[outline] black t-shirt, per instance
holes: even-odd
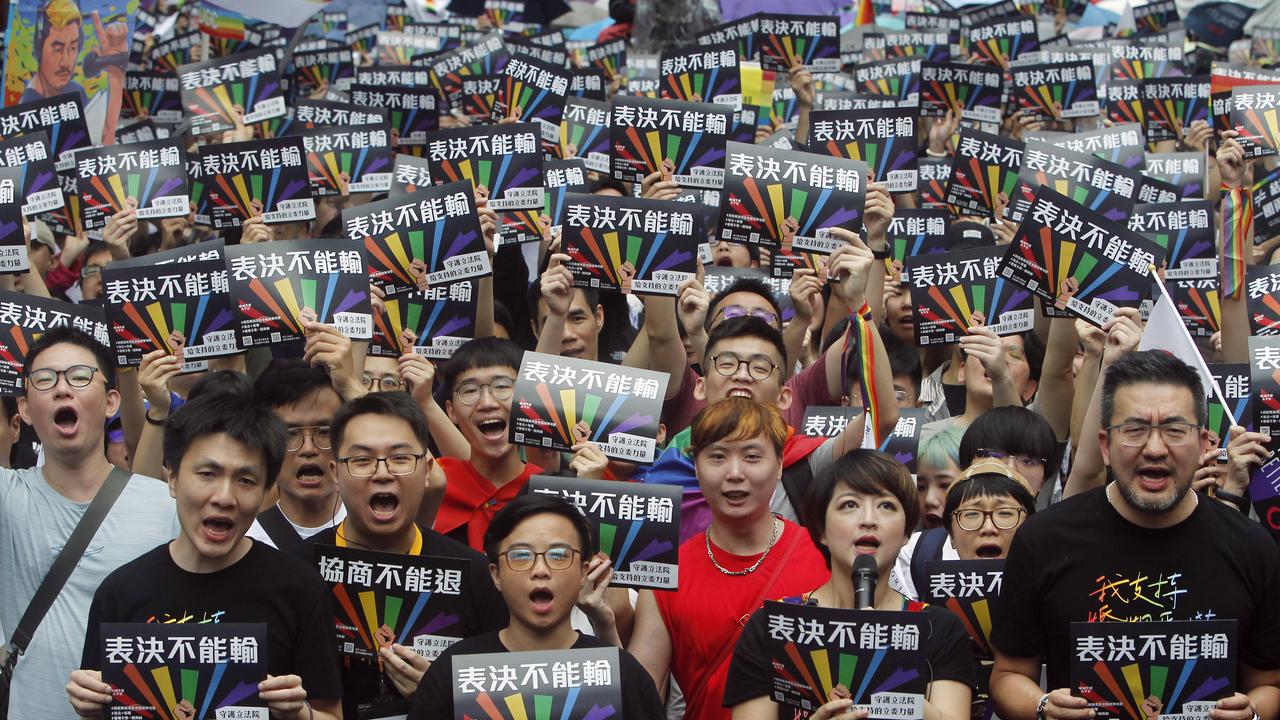
[[[342,695],[336,647],[332,640],[332,617],[326,598],[328,594],[316,575],[294,558],[255,541],[247,554],[232,566],[212,573],[191,573],[179,567],[172,558],[167,543],[118,568],[105,579],[96,591],[90,609],[81,665],[84,669],[101,669],[100,622],[155,623],[251,622],[267,624],[267,667],[271,676],[298,674],[310,698],[335,699]]]
[[[510,652],[501,641],[498,630],[460,641],[444,651],[423,677],[413,698],[408,719],[432,720],[454,717],[452,665],[452,658],[457,655],[466,655]],[[641,664],[629,652],[619,649],[622,703],[627,720],[664,720],[666,716],[664,704],[660,698],[651,677]],[[578,639],[570,649],[606,648],[611,646],[593,636],[580,633]]]
[[[507,626],[509,618],[505,602],[493,583],[486,556],[433,530],[423,530],[422,555],[466,559],[471,564],[465,580],[473,598],[463,619],[463,632],[467,638]],[[376,659],[341,657],[340,662],[343,692],[344,718],[382,717],[385,713],[404,714],[409,702],[398,694],[392,682],[379,671]],[[314,545],[336,545],[336,528],[328,528],[309,538],[292,552],[304,559],[319,578],[314,558]],[[335,613],[331,605],[326,608],[328,621],[327,628],[332,631]],[[330,599],[333,595],[326,591],[325,596]],[[331,631],[328,636],[332,642],[333,636]]]
[[[768,631],[766,614],[763,609],[754,612],[744,628],[734,648],[726,683],[723,706],[731,707],[769,694],[774,673],[768,651]],[[951,680],[973,687],[973,658],[971,652],[971,642],[963,626],[953,614],[940,606],[925,605],[918,610],[927,616],[929,625],[926,653],[931,672],[930,681]],[[809,717],[810,713],[797,708],[779,705],[779,717],[792,717],[797,720]]]
[[[1168,529],[1143,529],[1125,520],[1109,502],[1103,487],[1059,503],[1030,517],[1013,538],[1004,569],[1001,594],[994,607],[992,641],[997,650],[1014,657],[1046,659],[1050,689],[1069,687],[1071,622],[1089,621],[1161,621],[1235,618],[1239,623],[1240,661],[1259,669],[1280,668],[1280,550],[1261,527],[1234,510],[1202,496],[1191,516]]]

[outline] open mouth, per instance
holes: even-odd
[[[295,476],[299,484],[304,487],[318,487],[325,481],[325,475],[324,470],[317,464],[310,463],[300,466],[297,470]]]
[[[732,259],[729,255],[725,254],[726,255],[720,255],[715,258],[715,265],[722,267],[728,267],[732,265]]]
[[[1159,491],[1164,489],[1171,480],[1172,476],[1171,472],[1166,468],[1158,466],[1149,466],[1138,469],[1137,478],[1144,489],[1152,491]]]
[[[728,397],[738,397],[750,400],[754,399],[753,395],[749,389],[743,388],[733,388],[728,392]]]
[[[583,348],[573,347],[568,348],[562,348],[561,356],[577,358],[582,356],[583,352]]]
[[[745,501],[749,496],[749,492],[742,490],[731,490],[722,493],[722,495],[726,500],[732,504],[739,504]]]
[[[399,506],[399,499],[396,495],[389,493],[375,493],[370,500],[370,508],[373,514],[375,520],[384,522],[389,521],[394,518]]]
[[[485,439],[496,442],[506,439],[507,433],[507,421],[499,417],[480,421],[476,425],[478,430]]]
[[[554,599],[554,594],[549,588],[535,588],[529,595],[532,608],[536,613],[542,614],[550,612],[552,608]]]
[[[859,538],[855,541],[855,549],[858,554],[873,554],[877,552],[881,544],[880,540],[874,536],[867,535]]]
[[[206,539],[207,540],[214,543],[221,543],[226,541],[232,537],[234,524],[230,519],[222,517],[211,517],[205,519],[202,523],[202,529]]]
[[[932,528],[941,527],[943,523],[941,516],[931,513],[925,515],[924,523],[927,528]]]
[[[986,559],[999,559],[1003,553],[1002,547],[997,544],[988,543],[980,545],[976,548],[975,553],[979,558]]]
[[[69,435],[73,434],[78,426],[78,414],[72,407],[62,407],[55,411],[53,418],[55,426],[64,434]]]

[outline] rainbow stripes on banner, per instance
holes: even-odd
[[[849,690],[854,704],[869,704],[881,693],[923,694],[930,676],[924,642],[930,634],[928,616],[920,612],[848,610],[766,600],[762,609],[754,613],[742,634],[759,644],[773,670],[773,680],[770,694],[776,702],[800,708],[815,708],[827,703],[835,684],[842,684]],[[886,636],[892,626],[900,643],[875,642],[875,625],[883,626]],[[850,622],[859,627],[873,626],[870,633],[849,632]],[[900,640],[904,637],[916,637],[920,639],[914,648]]]
[[[1145,130],[1148,141],[1180,138],[1184,128],[1188,128],[1196,121],[1209,121],[1211,108],[1210,81],[1208,76],[1193,77],[1149,79],[1142,82],[1142,93],[1146,125]]]
[[[638,294],[676,296],[679,284],[695,275],[698,248],[703,236],[697,205],[682,202],[582,194],[568,194],[565,203],[561,252],[570,258],[565,264],[573,274],[575,285]]]
[[[322,577],[332,594],[334,641],[340,654],[346,658],[374,659],[381,649],[395,643],[413,648],[432,660],[466,633],[465,624],[475,600],[470,562],[464,558],[419,554],[390,554],[341,546],[315,545],[314,558]],[[370,567],[378,569],[374,574],[367,571]]]
[[[866,163],[871,181],[885,184],[890,192],[914,192],[917,188],[917,111],[913,108],[875,108],[863,110],[833,111],[815,111],[810,114],[810,148],[816,152]]]
[[[589,66],[599,68],[605,72],[606,78],[620,75],[626,65],[627,47],[627,39],[616,39],[586,48],[583,52],[583,56]]]
[[[678,548],[680,533],[680,512],[683,490],[680,486],[651,483],[619,483],[615,481],[533,475],[529,482],[529,492],[561,497],[577,506],[590,522],[600,551],[609,556],[613,569],[611,584],[622,587],[647,588],[674,590],[678,588]]]
[[[0,128],[6,131],[2,139],[10,139],[22,134],[40,130],[48,131],[54,157],[60,170],[72,165],[71,151],[91,147],[91,139],[85,118],[85,110],[78,94],[73,92],[49,98],[32,101],[0,109]]]
[[[539,127],[532,123],[518,123],[498,126],[443,129],[435,133],[425,155],[430,169],[430,176],[438,183],[466,180],[489,191],[490,205],[500,211],[537,208],[542,204],[542,154],[539,141]]]
[[[785,73],[796,63],[802,64],[814,73],[840,72],[841,63],[838,19],[830,16],[762,13],[758,17],[759,26],[758,37],[761,67],[765,70]]]
[[[207,206],[212,226],[216,229],[239,226],[261,211],[265,223],[272,224],[310,221],[315,218],[314,202],[311,196],[305,150],[302,140],[296,136],[235,143],[212,144],[205,147],[199,158],[203,171],[201,187],[203,201]]]
[[[390,147],[390,132],[386,123],[352,128],[320,128],[296,133],[302,138],[306,152],[309,179],[314,196],[345,195],[354,192],[381,192],[390,190],[393,153]]]
[[[921,598],[931,604],[945,607],[961,621],[983,659],[992,657],[990,638],[992,626],[991,606],[998,600],[1002,583],[1004,560],[954,560],[950,561],[928,561],[924,565],[928,586],[915,589]]]
[[[1043,299],[1045,312],[1061,314],[1066,311],[1099,327],[1111,319],[1118,307],[1137,307],[1150,296],[1152,287],[1149,266],[1163,263],[1165,251],[1154,242],[1046,187],[1041,187],[1000,263],[998,274],[1030,290]],[[1096,229],[1097,239],[1089,240],[1072,229],[1076,222]]]
[[[1238,134],[1238,139],[1246,150],[1246,158],[1276,155],[1280,145],[1280,88],[1269,86],[1248,86],[1232,89],[1230,104],[1230,125]]]
[[[302,317],[311,317],[319,322],[332,325],[352,339],[369,339],[372,328],[367,260],[362,246],[343,238],[296,240],[230,246],[225,249],[232,304],[237,316],[237,337],[243,348],[279,343],[287,339],[303,337]]]
[[[186,170],[187,157],[182,137],[177,137],[127,145],[113,145],[77,151],[75,157],[78,191],[84,204],[83,219],[85,230],[104,228],[109,217],[125,208],[127,200],[134,200],[139,220],[184,216],[190,212]]]
[[[684,187],[719,188],[723,183],[723,169],[727,136],[732,124],[732,110],[721,105],[623,96],[617,96],[612,100],[611,132],[613,176],[625,182],[640,182],[645,177],[657,171],[666,159],[675,164],[673,178]],[[680,117],[681,123],[658,123],[659,117]]]
[[[190,64],[196,60],[195,47],[203,47],[204,35],[197,29],[188,32],[176,35],[169,40],[162,42],[155,46],[151,56],[153,69],[158,72],[177,73],[180,67]]]
[[[514,443],[564,451],[576,444],[575,430],[580,421],[588,426],[587,438],[600,445],[606,456],[631,462],[652,463],[657,453],[656,436],[668,379],[667,374],[598,362],[525,351],[517,379],[511,417],[511,438]]]
[[[197,135],[235,128],[235,105],[243,109],[243,120],[248,125],[285,114],[286,110],[283,88],[272,49],[261,49],[178,67],[178,74],[182,83],[181,96],[184,109],[191,120],[191,132]]]
[[[998,69],[987,65],[944,62],[924,62],[921,66],[920,99],[922,116],[943,117],[948,111],[958,114],[962,117],[983,122],[999,122],[1002,104],[1003,77]]]
[[[708,45],[702,44],[663,53],[658,67],[661,84],[660,96],[664,98],[696,102],[717,102],[719,98],[730,96],[729,100],[740,99],[742,91],[737,43],[731,41]]]
[[[109,348],[110,342],[103,308],[85,304],[75,304],[63,301],[39,297],[25,293],[0,290],[0,395],[23,395],[25,358],[30,348],[47,330],[68,324],[84,331]]]
[[[444,286],[431,288],[425,292],[414,292],[383,300],[383,310],[374,312],[374,332],[369,351],[371,355],[396,357],[408,353],[417,353],[433,359],[448,359],[461,344],[474,337],[477,309],[475,286],[468,280]],[[405,343],[404,330],[412,332],[415,339],[412,345]]]
[[[348,50],[321,49],[312,51],[295,53],[293,57],[292,91],[295,97],[308,97],[318,88],[324,86],[341,91],[349,88],[354,79],[355,67]]]
[[[950,175],[946,185],[946,202],[957,213],[990,217],[994,215],[997,197],[1002,193],[1012,198],[1022,165],[1025,146],[1024,142],[963,127],[952,161]]]
[[[1075,622],[1071,623],[1070,682],[1073,693],[1085,697],[1099,720],[1144,720],[1158,714],[1206,715],[1218,699],[1232,694],[1236,681],[1238,623],[1235,619],[1155,622]],[[1190,659],[1183,657],[1172,637],[1194,637],[1199,652]],[[1117,659],[1108,649],[1124,645],[1140,650]],[[1166,642],[1151,642],[1152,637],[1165,638]]]
[[[1254,212],[1251,193],[1243,187],[1223,188],[1220,213],[1221,230],[1220,235],[1222,245],[1221,256],[1222,260],[1221,285],[1223,299],[1239,299],[1244,288],[1247,257],[1247,240],[1252,233],[1252,225]]]
[[[1230,426],[1235,425],[1244,426],[1248,429],[1252,429],[1252,418],[1248,408],[1251,398],[1251,386],[1250,367],[1248,363],[1209,363],[1208,368],[1213,379],[1218,386],[1222,397],[1229,404],[1225,406],[1219,401],[1217,393],[1207,393],[1206,398],[1208,402],[1208,421],[1207,428],[1220,438],[1222,447],[1228,442]]]
[[[1216,279],[1189,278],[1166,280],[1173,304],[1189,333],[1195,337],[1210,337],[1221,329],[1221,311],[1219,290]]]
[[[263,623],[191,623],[169,624],[157,623],[102,623],[100,630],[99,658],[103,681],[117,690],[103,716],[125,720],[178,720],[184,717],[204,719],[213,717],[256,716],[257,712],[265,713],[266,704],[258,696],[258,684],[267,677],[268,647],[267,626]]]
[[[952,251],[940,254],[910,257],[906,259],[904,276],[912,289],[916,344],[920,346],[954,343],[967,334],[970,326],[980,325],[988,327],[1001,336],[1026,332],[1034,326],[1034,302],[1031,293],[1012,282],[996,275],[996,269],[1005,249],[993,246]]]
[[[145,354],[161,349],[173,355],[180,347],[187,361],[237,353],[235,319],[230,302],[221,240],[180,248],[136,259],[114,262],[102,270],[103,297],[117,363],[121,366],[138,366]]]
[[[620,720],[624,713],[621,685],[623,676],[616,647],[466,655],[453,658],[452,677],[454,717],[470,720]],[[553,666],[580,680],[571,687],[566,682],[554,682],[547,670]],[[511,682],[496,680],[501,677],[511,677]]]
[[[726,174],[723,209],[716,238],[739,243],[762,245],[772,249],[794,244],[799,248],[828,254],[843,242],[825,237],[831,227],[857,228],[861,223],[868,173],[866,164],[861,161],[731,142],[727,146]],[[787,168],[786,172],[773,172],[779,168]]]
[[[148,117],[160,123],[175,123],[182,121],[183,109],[180,94],[180,86],[178,78],[171,73],[136,71],[126,73],[121,111],[121,118]]]
[[[608,103],[582,98],[568,98],[560,124],[560,141],[557,149],[562,158],[575,157],[582,158],[588,169],[598,172],[608,173],[610,169],[610,109]],[[573,150],[570,154],[570,144]]]
[[[1055,118],[1075,118],[1097,115],[1099,108],[1099,100],[1094,76],[1095,68],[1089,60],[1079,62],[1015,66],[1011,70],[1013,98],[1020,107],[1031,110],[1042,120],[1051,120]]]

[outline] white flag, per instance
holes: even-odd
[[[1164,291],[1155,303],[1139,343],[1138,350],[1163,350],[1173,355],[1194,368],[1200,373],[1206,398],[1219,392],[1202,356],[1181,319],[1168,293]]]

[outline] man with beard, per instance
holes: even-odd
[[[1276,717],[1280,705],[1280,577],[1280,556],[1266,532],[1231,506],[1190,492],[1202,455],[1212,448],[1204,393],[1197,370],[1161,350],[1131,353],[1107,368],[1101,391],[1101,428],[1097,438],[1114,482],[1068,499],[1032,516],[1019,530],[1010,547],[992,638],[996,658],[990,685],[998,714],[1006,720],[1084,720],[1093,715],[1085,698],[1071,695],[1069,675],[1072,656],[1071,622],[1099,621],[1234,619],[1239,622],[1236,693],[1219,700],[1209,716],[1213,720],[1246,720]],[[1038,681],[1042,659],[1046,663],[1050,692],[1043,693]]]

